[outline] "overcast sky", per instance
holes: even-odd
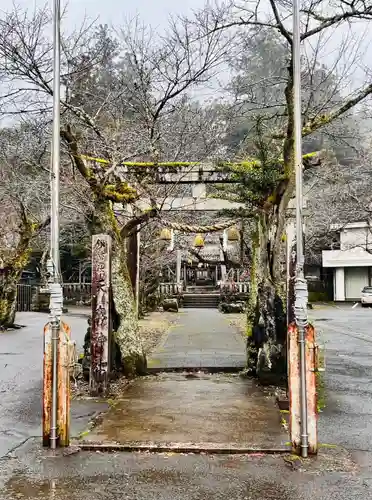
[[[84,0],[61,0],[62,9],[67,5],[67,16],[64,20],[63,30],[68,30],[80,25],[86,15],[92,20],[98,18],[100,23],[117,25],[133,17],[137,14],[144,23],[159,31],[167,26],[167,18],[173,14],[190,14],[193,9],[201,8],[207,0]],[[353,35],[348,40],[347,49],[344,55],[344,61],[340,61],[337,68],[340,72],[340,65],[348,65],[349,61],[354,59],[352,52],[354,44],[360,59],[357,63],[353,62],[352,69],[347,78],[351,80],[350,90],[365,84],[366,78],[361,67],[365,66],[372,67],[372,29],[367,30],[371,23],[361,23],[353,28]],[[322,62],[332,67],[347,33],[348,27],[346,24],[329,33],[329,37],[321,56]],[[31,10],[46,4],[45,0],[1,0],[0,9],[4,11],[10,11],[15,3],[21,7]],[[361,44],[354,42],[360,37],[365,39]],[[48,0],[48,3],[52,9],[53,0]],[[265,1],[260,4],[265,5]]]
[[[204,0],[131,0],[69,0],[68,2],[61,0],[61,7],[68,5],[68,23],[77,24],[83,19],[86,14],[91,18],[99,17],[101,23],[119,23],[121,19],[129,18],[139,14],[142,20],[147,24],[151,24],[153,28],[164,27],[170,14],[190,12],[193,9],[204,6]],[[32,10],[34,6],[42,6],[47,3],[43,0],[16,0],[16,4]],[[13,0],[1,0],[1,10],[11,10],[14,2]],[[50,7],[53,5],[53,0],[49,0]]]

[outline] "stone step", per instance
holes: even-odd
[[[184,295],[191,296],[213,296],[220,295],[220,292],[218,291],[208,291],[204,292],[183,292]]]
[[[183,304],[183,307],[186,309],[216,309],[218,308],[218,304]]]
[[[187,286],[186,289],[186,293],[196,293],[215,292],[219,292],[219,287],[215,286],[216,285],[213,285],[209,286]]]
[[[217,300],[202,300],[184,300],[183,302],[184,306],[186,304],[197,304],[195,305],[202,304],[209,304],[218,305],[219,303],[219,301]]]
[[[185,294],[183,298],[183,307],[188,308],[217,308],[219,304],[219,294]]]
[[[185,297],[193,297],[197,298],[202,297],[218,297],[220,296],[219,292],[209,293],[211,292],[205,293],[188,293],[186,292],[182,295]]]

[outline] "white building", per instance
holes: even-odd
[[[330,228],[340,232],[340,250],[328,250],[322,252],[322,263],[324,268],[334,268],[334,301],[351,301],[360,299],[361,291],[364,286],[372,284],[372,222],[356,222],[340,226],[341,225]]]

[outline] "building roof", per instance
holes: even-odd
[[[221,246],[218,244],[210,244],[206,243],[204,247],[199,249],[194,249],[202,259],[212,261],[222,261]],[[226,252],[229,259],[235,259],[238,255],[238,246],[235,244],[228,244]],[[182,259],[187,260],[198,261],[197,257],[186,248],[182,252]]]
[[[372,254],[364,249],[359,247],[355,247],[347,250],[327,250],[322,252],[322,261],[323,267],[329,268],[344,267],[366,267],[372,266]]]
[[[330,227],[331,230],[336,231],[340,231],[352,229],[356,229],[372,227],[372,220],[371,222],[367,221],[355,221],[357,222],[353,222],[344,224],[332,224]]]

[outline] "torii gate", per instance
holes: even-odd
[[[244,204],[207,196],[207,184],[224,184],[237,183],[229,172],[223,172],[210,163],[181,163],[177,164],[161,163],[157,166],[145,163],[141,164],[126,164],[120,167],[120,172],[124,176],[132,171],[141,168],[141,173],[152,175],[148,183],[156,185],[191,185],[192,189],[191,196],[179,196],[160,198],[156,199],[156,202],[163,212],[197,211],[202,212],[215,212],[230,209],[237,209],[242,208]],[[221,230],[217,225],[214,231],[223,231],[223,248],[220,252],[221,261],[223,259],[223,253],[227,248],[228,244],[227,235],[227,229],[237,221],[233,220],[222,225]],[[176,269],[176,284],[180,283],[181,269],[181,250],[177,250]],[[149,199],[144,198],[137,203],[137,207],[144,211],[153,206]],[[174,232],[178,231],[169,224],[171,231],[171,242],[169,250],[174,250]],[[135,243],[131,245],[133,251],[138,252],[139,240],[139,233],[137,233]],[[222,280],[226,275],[226,266],[221,264]],[[115,205],[115,211],[120,214],[121,206]],[[138,283],[135,287],[136,297],[138,294]],[[138,269],[136,269],[136,278],[138,278]]]
[[[163,210],[174,211],[190,210],[191,205],[193,210],[208,211],[222,210],[224,208],[241,208],[241,204],[218,199],[207,198],[206,191],[206,183],[225,183],[234,182],[233,177],[227,173],[220,172],[209,165],[204,166],[196,163],[172,164],[142,164],[134,163],[122,166],[123,172],[140,167],[144,169],[149,168],[153,174],[156,168],[156,174],[149,182],[156,184],[189,184],[193,185],[191,197],[182,197],[162,200]],[[290,431],[293,450],[298,451],[298,446],[301,442],[299,420],[299,373],[298,350],[297,332],[295,328],[289,332],[289,349],[288,353],[290,370],[289,369],[290,402]],[[308,373],[306,378],[308,386],[308,415],[310,420],[309,431],[309,440],[314,454],[317,450],[317,430],[316,419],[317,415],[316,402],[316,373],[318,369],[317,351],[318,347],[315,343],[314,329],[309,329],[307,340]],[[140,205],[145,210],[153,207],[149,200],[141,200]],[[293,232],[289,224],[287,231],[290,240]],[[291,240],[286,244],[291,248]],[[120,206],[115,208],[120,211]],[[136,271],[138,277],[138,265]]]

